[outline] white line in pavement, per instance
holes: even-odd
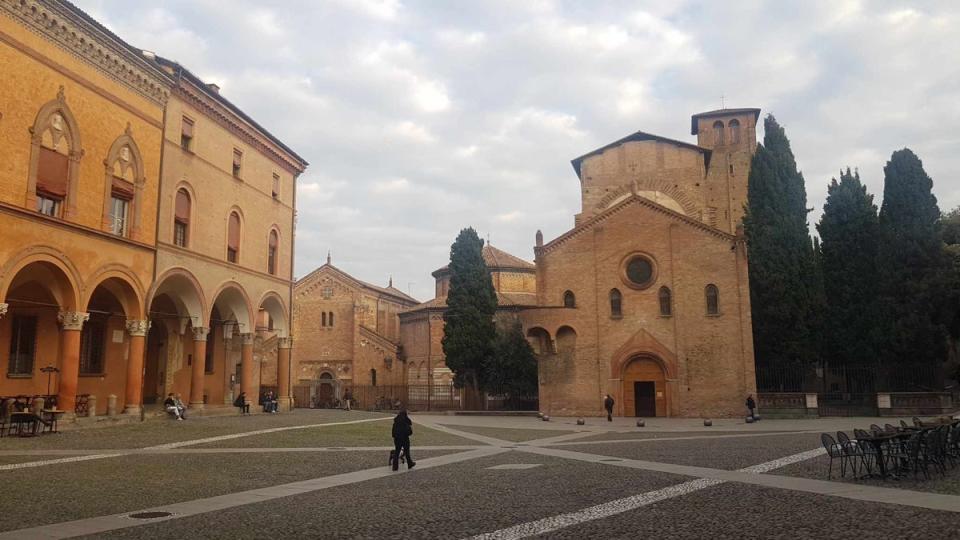
[[[713,486],[725,483],[725,480],[710,478],[700,478],[662,489],[612,501],[574,512],[562,514],[475,536],[469,540],[515,540],[546,533],[623,513],[664,500],[689,494]],[[789,456],[743,469],[739,472],[761,473],[818,456],[825,452],[822,448]]]
[[[104,459],[135,454],[140,450],[164,450],[206,443],[291,430],[342,425],[386,420],[390,417],[339,422],[279,427],[205,438],[151,446],[139,449],[125,449],[114,452],[73,457],[12,464],[0,465],[0,471],[29,468],[66,463]],[[100,452],[109,452],[107,449]]]
[[[609,444],[614,443],[660,442],[718,439],[767,437],[800,435],[809,434],[818,434],[823,432],[817,431],[794,431],[792,432],[772,432],[741,434],[713,435],[699,435],[664,437],[653,437],[622,439],[613,439],[607,440],[601,439],[597,439],[582,441],[558,442],[549,444],[549,446],[563,446]]]

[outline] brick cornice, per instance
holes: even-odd
[[[606,221],[611,217],[621,212],[634,204],[656,211],[684,224],[703,231],[714,236],[733,242],[737,241],[738,237],[715,228],[689,217],[676,212],[637,195],[631,195],[630,197],[615,205],[548,243],[534,249],[537,256],[552,252],[567,242],[581,235]]]
[[[130,47],[79,10],[64,4],[47,0],[0,0],[0,11],[19,22],[34,33],[55,44],[77,58],[89,64],[112,79],[128,87],[144,97],[161,105],[166,102],[169,95],[168,87],[171,82],[157,69],[152,67]]]

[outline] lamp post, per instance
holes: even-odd
[[[47,373],[48,379],[47,396],[50,396],[51,387],[51,378],[53,373],[59,373],[59,369],[51,365],[52,366],[47,366],[40,369],[41,372]]]

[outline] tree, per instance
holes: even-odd
[[[943,249],[939,207],[932,191],[933,180],[924,171],[921,160],[908,148],[894,152],[884,168],[885,177],[883,202],[879,214],[880,241],[877,264],[881,291],[881,307],[884,341],[880,352],[883,361],[889,365],[909,363],[914,364],[939,365],[944,359],[946,352],[946,337],[943,325],[940,321],[943,304],[942,288],[948,265]]]
[[[489,271],[482,257],[483,242],[472,227],[461,230],[451,247],[450,264],[450,288],[447,298],[447,309],[444,314],[445,327],[442,343],[447,365],[455,374],[454,382],[458,389],[468,385],[476,391],[485,386],[485,370],[491,359],[496,332],[494,318],[497,306],[497,300]]]
[[[877,253],[879,238],[877,208],[857,173],[848,169],[840,175],[839,183],[835,178],[830,181],[823,214],[816,228],[822,240],[820,259],[826,303],[823,331],[824,357],[833,366],[848,364],[874,364],[877,359],[879,335],[876,324],[877,302]]]
[[[520,396],[536,394],[538,387],[538,368],[532,347],[525,337],[520,321],[515,317],[504,317],[497,323],[497,333],[492,356],[485,369],[486,377],[485,391],[507,396],[516,408]]]
[[[819,347],[816,329],[817,305],[816,268],[812,243],[808,230],[805,186],[803,176],[798,170],[789,142],[782,128],[771,114],[765,118],[765,138],[753,157],[748,182],[748,202],[744,220],[744,227],[749,249],[749,265],[754,341],[757,363],[762,366],[777,366],[809,364],[818,360]]]

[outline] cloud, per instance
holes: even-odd
[[[336,265],[364,280],[385,284],[389,274],[423,300],[434,296],[430,272],[446,263],[451,243],[461,228],[472,225],[506,251],[530,260],[537,228],[549,240],[570,229],[580,206],[580,186],[569,160],[640,129],[689,142],[689,115],[721,107],[759,107],[775,114],[786,129],[806,181],[812,222],[818,219],[829,179],[845,166],[859,167],[864,182],[881,203],[883,166],[893,150],[907,146],[921,155],[942,209],[960,205],[960,139],[954,127],[960,120],[960,39],[960,3],[899,4],[887,1],[815,0],[804,2],[660,2],[656,3],[527,1],[447,2],[353,0],[264,2],[252,0],[168,0],[161,5],[78,0],[78,5],[134,45],[178,61],[202,78],[222,84],[221,93],[312,163],[298,182],[297,276],[323,263],[330,249]]]

